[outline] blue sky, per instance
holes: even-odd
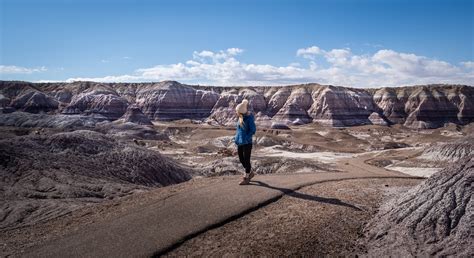
[[[462,83],[474,85],[474,34],[473,1],[444,0],[417,1],[387,0],[336,0],[332,1],[234,0],[173,1],[107,0],[1,0],[0,80],[52,81],[92,80],[99,81],[147,81],[176,80],[188,83],[219,85],[272,85],[314,82],[361,87],[374,86],[393,86],[428,83]]]

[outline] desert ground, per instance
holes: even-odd
[[[234,128],[209,125],[186,119],[172,122],[155,122],[149,126],[114,123],[104,123],[93,128],[59,129],[51,128],[1,127],[0,149],[2,176],[2,198],[0,218],[1,256],[62,256],[60,252],[50,252],[57,246],[67,246],[73,242],[79,244],[73,256],[95,256],[93,248],[88,246],[83,234],[97,234],[94,242],[100,241],[100,231],[123,220],[136,223],[116,227],[133,227],[130,232],[146,238],[148,234],[154,234],[163,243],[155,249],[130,243],[128,250],[146,250],[150,253],[133,253],[138,255],[181,256],[268,255],[272,256],[357,255],[377,254],[370,251],[373,238],[371,230],[382,208],[415,187],[419,186],[435,173],[458,162],[472,154],[474,125],[450,125],[436,129],[415,130],[400,125],[380,126],[329,127],[317,124],[291,126],[287,129],[259,128],[255,136],[252,154],[252,166],[257,175],[248,186],[238,186],[243,170],[236,155],[236,147],[233,142]],[[154,222],[143,217],[146,213],[157,214],[156,220],[169,220],[164,232],[145,232]],[[193,214],[178,213],[188,205],[179,199],[189,200]],[[103,247],[103,254],[115,254],[106,248],[109,240],[96,244]],[[472,213],[471,190],[468,190],[467,213]],[[180,221],[196,220],[189,231],[186,224],[179,225]],[[167,207],[177,215],[169,217],[163,210]],[[209,195],[216,198],[222,195],[222,199],[203,199]],[[147,242],[142,239],[130,239],[137,242]]]

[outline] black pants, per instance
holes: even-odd
[[[238,146],[238,151],[239,159],[246,171],[246,173],[250,173],[251,169],[251,164],[250,159],[251,157],[252,143]]]

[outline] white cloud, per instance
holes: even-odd
[[[65,81],[57,80],[38,80],[33,82],[38,83],[56,83],[63,82]]]
[[[227,51],[229,54],[234,56],[235,55],[241,54],[243,51],[242,49],[236,48],[231,48],[227,49]]]
[[[105,82],[127,82],[142,81],[144,80],[140,77],[128,75],[122,75],[118,76],[115,76],[95,77],[86,77],[70,78],[66,80],[66,82],[83,81]]]
[[[417,84],[440,83],[456,83],[474,85],[474,62],[470,61],[462,62],[457,66],[444,61],[430,58],[410,53],[402,53],[387,49],[383,49],[371,54],[367,53],[360,55],[354,54],[349,48],[324,50],[316,46],[298,49],[295,54],[309,60],[304,63],[291,63],[286,66],[276,66],[268,64],[250,64],[239,62],[238,57],[244,50],[237,48],[230,48],[226,50],[214,51],[205,50],[193,52],[193,58],[182,63],[159,65],[153,67],[138,69],[131,74],[93,78],[71,78],[67,81],[86,80],[90,81],[109,82],[149,81],[175,80],[187,83],[230,86],[231,85],[281,85],[314,82],[327,84],[362,87],[396,86]],[[318,56],[325,62],[316,62]]]
[[[204,50],[200,52],[194,51],[193,56],[194,59],[203,62],[213,62],[225,60],[232,58],[232,57],[240,54],[244,51],[243,50],[238,48],[230,48],[226,50],[221,50],[217,52],[213,52],[208,50]]]
[[[38,68],[29,68],[11,65],[0,65],[0,74],[30,74],[39,72],[43,72],[47,71],[47,68],[43,66]]]
[[[472,61],[469,61],[465,62],[461,62],[461,65],[464,67],[468,69],[474,69],[474,62]]]
[[[319,55],[323,53],[323,52],[319,47],[315,46],[310,46],[312,47],[298,49],[297,52],[297,56],[301,56],[308,59],[314,59],[316,55]]]
[[[326,59],[326,60],[334,65],[339,66],[343,66],[348,64],[348,62],[352,55],[351,51],[348,49],[334,49],[332,50],[327,52],[325,51],[323,52]]]
[[[214,57],[214,52],[205,50],[204,50],[200,52],[195,51],[193,55],[195,58],[202,57],[206,58],[207,57]]]
[[[459,68],[452,65],[446,62],[428,58],[423,56],[419,56],[412,54],[398,53],[392,50],[379,50],[373,57],[373,61],[387,66],[394,71],[408,76],[421,77],[431,77],[448,76],[453,75],[459,72]]]

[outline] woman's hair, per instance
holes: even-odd
[[[243,126],[243,122],[244,124],[243,119],[243,114],[239,113],[237,113],[239,118],[239,123],[242,128]]]

